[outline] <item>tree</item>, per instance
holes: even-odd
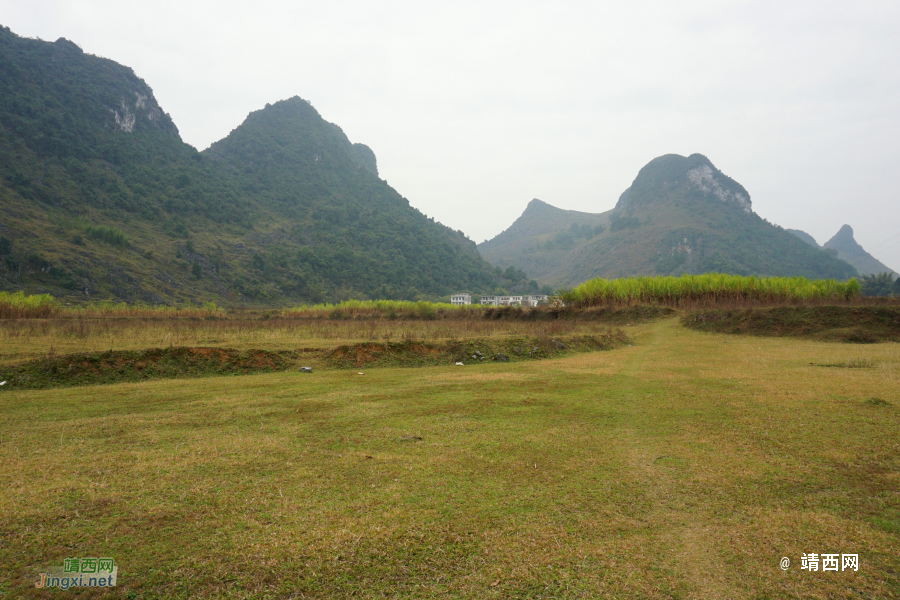
[[[874,297],[879,296],[889,296],[896,291],[898,282],[893,282],[893,273],[882,273],[877,275],[873,274],[869,275],[863,275],[861,283],[861,294],[864,296]]]

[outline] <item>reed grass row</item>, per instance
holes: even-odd
[[[58,303],[50,294],[26,295],[21,291],[13,293],[0,291],[0,318],[43,318],[54,316],[59,307]]]
[[[767,304],[833,301],[845,302],[860,298],[860,285],[855,278],[842,283],[835,280],[812,280],[801,277],[764,277],[717,274],[704,274],[675,277],[633,277],[614,279],[597,278],[585,282],[570,290],[559,290],[551,300],[553,304],[579,308],[641,304],[661,304],[670,306],[743,302]],[[202,305],[174,306],[131,305],[101,301],[79,306],[63,306],[48,294],[26,296],[23,292],[0,292],[0,318],[99,317],[183,317],[204,318],[225,316],[224,310],[211,301]],[[370,319],[409,320],[479,319],[488,316],[486,307],[479,305],[457,305],[425,301],[371,300],[349,300],[335,304],[302,305],[282,310],[280,316],[288,319],[341,320],[345,319],[362,320]]]
[[[374,300],[350,300],[335,304],[325,304],[305,305],[289,308],[282,311],[282,316],[286,318],[330,319],[377,319],[382,318],[392,320],[398,319],[427,320],[481,318],[484,306],[478,305],[455,305],[444,303],[422,301]]]
[[[84,305],[64,306],[49,294],[27,295],[20,291],[12,293],[0,291],[0,319],[71,317],[186,317],[201,318],[224,315],[224,310],[211,301],[200,305],[176,306],[154,306],[139,304],[132,305],[107,301],[99,301]]]
[[[854,277],[844,283],[832,279],[824,280],[812,280],[801,277],[765,277],[712,274],[684,275],[677,277],[633,277],[614,279],[596,278],[585,282],[570,290],[561,290],[555,295],[558,301],[568,306],[583,307],[640,303],[663,304],[673,306],[685,303],[715,304],[724,302],[795,303],[817,301],[848,301],[858,297],[860,293],[860,285]]]

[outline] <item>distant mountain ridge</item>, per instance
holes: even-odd
[[[0,290],[46,291],[71,300],[95,297],[154,303],[211,300],[222,302],[283,303],[334,301],[346,298],[431,298],[456,292],[527,291],[537,286],[515,269],[502,271],[482,260],[472,240],[422,214],[378,176],[376,155],[365,144],[352,144],[337,125],[326,122],[308,102],[295,97],[251,113],[231,134],[201,153],[183,142],[173,121],[158,104],[150,87],[129,68],[86,53],[66,39],[51,42],[22,38],[0,26]]]
[[[666,155],[654,159],[641,169],[631,186],[620,196],[614,210],[596,214],[562,210],[533,200],[513,225],[493,239],[478,245],[483,257],[494,264],[522,269],[542,282],[562,287],[572,286],[592,277],[713,272],[766,275],[801,275],[809,277],[845,279],[857,274],[854,267],[821,250],[811,247],[781,228],[771,224],[753,213],[750,195],[741,185],[721,172],[702,154],[688,156]]]
[[[832,238],[821,247],[827,251],[832,251],[837,257],[854,266],[861,275],[878,275],[884,273],[897,273],[885,265],[868,253],[855,239],[853,230],[850,226],[845,224]],[[812,236],[800,230],[787,230],[816,248],[820,247]]]

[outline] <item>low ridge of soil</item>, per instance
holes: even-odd
[[[736,334],[748,334],[762,336],[794,336],[820,340],[853,343],[871,343],[887,341],[900,341],[900,306],[803,306],[765,308],[697,310],[682,316],[682,323],[687,327],[703,331]]]
[[[601,306],[584,308],[568,306],[559,307],[549,306],[541,306],[533,308],[525,308],[512,306],[489,307],[484,309],[482,317],[486,319],[527,320],[533,321],[560,320],[595,321],[616,324],[626,324],[647,322],[676,315],[677,311],[672,307],[655,304],[636,304],[625,306]]]
[[[471,339],[438,343],[429,343],[418,341],[396,342],[369,342],[339,346],[325,355],[326,363],[339,368],[357,368],[365,366],[406,367],[455,364],[461,362],[467,365],[494,362],[512,362],[556,357],[571,353],[613,349],[629,344],[630,340],[623,332],[610,330],[607,334],[584,336],[558,337],[512,337],[501,339]]]
[[[212,347],[183,347],[159,348],[137,351],[112,351],[48,356],[14,366],[0,367],[0,381],[5,381],[4,389],[38,389],[139,381],[155,379],[247,374],[287,370],[302,356],[329,368],[356,368],[364,366],[405,367],[462,363],[467,364],[529,360],[557,357],[572,353],[612,349],[632,343],[622,331],[610,330],[607,334],[559,337],[511,337],[500,339],[472,339],[431,344],[423,341],[389,342],[385,343],[369,342],[340,346],[331,350],[304,348],[293,351],[240,350]]]
[[[233,349],[209,347],[174,347],[132,351],[114,351],[71,354],[41,358],[17,366],[0,368],[0,381],[7,381],[7,387],[19,389],[36,389],[137,381],[149,379],[256,373],[282,370],[290,366],[289,353],[278,353],[261,350],[240,351]]]

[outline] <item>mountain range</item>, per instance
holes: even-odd
[[[158,104],[150,87],[128,67],[88,54],[66,38],[52,42],[23,38],[0,26],[0,289],[51,293],[72,300],[94,297],[154,303],[207,300],[266,303],[333,301],[348,298],[434,298],[460,290],[536,292],[537,284],[515,269],[500,270],[484,261],[469,238],[427,217],[378,176],[376,156],[366,145],[351,143],[339,126],[326,122],[310,103],[297,97],[275,103],[253,113],[225,138],[201,153],[182,141],[174,121]]]
[[[798,275],[814,278],[846,279],[858,274],[856,268],[826,251],[805,243],[788,231],[770,223],[753,212],[750,194],[738,183],[717,169],[707,157],[697,153],[687,157],[671,154],[656,158],[641,169],[630,187],[622,193],[612,210],[596,214],[563,210],[536,199],[530,202],[522,215],[506,230],[494,238],[479,245],[480,254],[493,264],[521,269],[537,279],[561,287],[572,286],[593,277],[714,272],[779,276]]]
[[[855,240],[853,230],[850,226],[845,224],[830,240],[820,247],[812,236],[800,230],[788,229],[788,231],[814,247],[821,248],[842,260],[854,266],[860,275],[878,275],[884,273],[891,274],[895,272],[879,261],[870,254]]]
[[[753,213],[749,192],[701,155],[663,155],[647,164],[609,212],[593,213],[561,210],[535,198],[510,228],[478,247],[464,235],[425,216],[379,176],[376,154],[366,145],[351,142],[339,126],[325,121],[309,102],[294,96],[253,112],[227,136],[201,152],[182,141],[177,126],[155,99],[152,89],[128,67],[86,53],[66,38],[52,42],[23,38],[0,26],[0,289],[50,293],[69,301],[96,298],[166,304],[205,301],[266,304],[333,301],[351,298],[437,299],[455,292],[525,293],[575,285],[591,277],[715,272],[845,279],[881,265],[857,245],[848,226],[822,248],[803,232],[784,230]]]

